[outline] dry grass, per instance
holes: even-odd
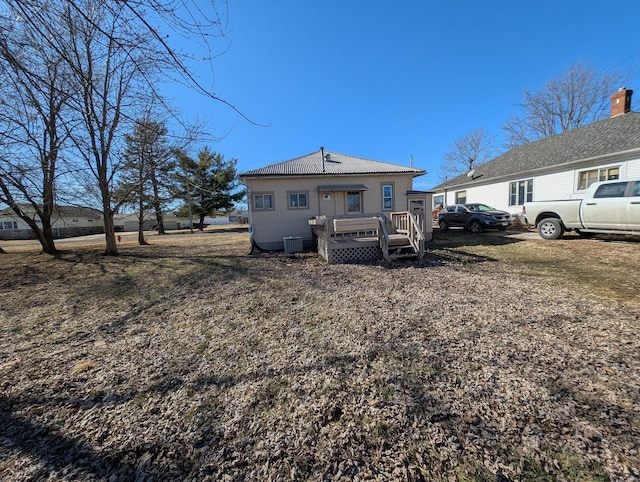
[[[118,258],[101,257],[100,247],[77,247],[54,258],[12,246],[0,259],[0,428],[0,480],[26,480],[636,480],[640,474],[640,308],[635,291],[640,284],[640,244],[569,238],[556,242],[473,235],[457,232],[438,234],[422,264],[327,265],[313,253],[248,255],[247,234],[218,231],[188,236],[151,237],[152,246],[139,247],[125,238]]]

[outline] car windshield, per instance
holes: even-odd
[[[471,211],[495,211],[495,209],[494,208],[484,204],[475,203],[477,204],[467,204],[466,207]]]

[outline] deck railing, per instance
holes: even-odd
[[[324,253],[325,258],[331,258],[330,252],[343,249],[358,249],[343,243],[351,240],[360,246],[367,246],[366,242],[371,243],[372,240],[376,240],[385,261],[389,261],[395,255],[390,252],[401,247],[398,243],[398,237],[406,238],[405,244],[411,247],[417,256],[422,259],[425,252],[426,238],[421,225],[422,219],[415,214],[407,212],[391,212],[388,217],[383,214],[356,216],[339,216],[335,217],[323,216],[318,216],[309,220],[318,239],[319,245],[319,252]]]
[[[397,212],[390,215],[392,225],[397,233],[401,233],[406,235],[410,243],[418,255],[419,259],[422,259],[424,255],[426,238],[421,226],[421,221],[418,217],[418,215],[408,212]]]

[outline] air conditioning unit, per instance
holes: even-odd
[[[304,251],[303,250],[302,238],[293,236],[283,237],[284,243],[284,251],[286,254],[290,254]]]

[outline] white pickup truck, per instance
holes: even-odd
[[[586,192],[583,199],[577,199],[554,201],[545,201],[526,203],[523,207],[522,213],[528,224],[535,226],[539,235],[545,239],[556,239],[562,236],[564,232],[574,230],[580,235],[587,236],[598,233],[635,235],[640,236],[640,180],[617,180],[597,182],[591,185]]]

